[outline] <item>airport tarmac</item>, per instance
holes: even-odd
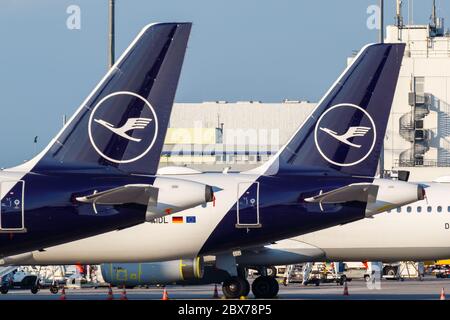
[[[333,300],[439,300],[442,287],[448,295],[447,297],[450,301],[450,279],[442,279],[428,278],[423,281],[414,280],[396,281],[382,280],[380,289],[370,289],[364,281],[355,281],[349,282],[348,286],[349,296],[343,296],[343,287],[335,284],[322,284],[319,286],[303,286],[297,283],[293,283],[286,287],[281,285],[278,299]],[[214,285],[204,285],[202,286],[167,286],[168,295],[170,299],[211,299],[214,291]],[[34,295],[27,290],[10,291],[7,295],[0,295],[0,300],[60,300],[60,293],[53,295],[46,289]],[[97,289],[70,289],[66,290],[66,300],[107,300],[107,288],[99,288]],[[163,288],[153,287],[149,289],[130,289],[126,291],[128,300],[158,300],[162,298]],[[121,289],[114,288],[114,299],[120,299],[121,295]],[[247,299],[254,299],[251,293]],[[219,287],[219,296],[223,296]]]

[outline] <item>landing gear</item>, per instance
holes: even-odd
[[[279,285],[275,278],[270,276],[259,276],[252,284],[252,291],[255,297],[257,298],[261,298],[265,299],[270,298],[274,298],[277,296],[279,289]]]
[[[52,294],[57,294],[59,290],[58,286],[54,285],[51,285],[49,289]]]
[[[276,277],[277,275],[277,269],[274,267],[271,267],[267,268],[267,275],[272,277]]]
[[[241,297],[242,296],[246,296],[249,294],[250,290],[250,286],[247,280],[240,277],[233,276],[228,279],[223,283],[222,288],[223,293],[226,298],[231,299],[236,299]]]
[[[245,287],[242,295],[241,296],[247,297],[249,295],[251,288],[249,283],[248,280],[244,279],[243,278],[245,285]]]

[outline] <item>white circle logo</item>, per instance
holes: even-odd
[[[343,103],[331,107],[321,115],[316,124],[314,132],[314,139],[317,150],[326,161],[337,166],[353,166],[362,162],[370,155],[375,145],[377,136],[375,123],[370,115],[367,111],[356,105],[347,103]]]
[[[135,93],[126,91],[120,91],[108,95],[101,99],[93,109],[90,115],[88,125],[88,133],[91,144],[98,154],[104,158],[112,162],[122,164],[135,162],[145,156],[152,148],[156,140],[158,132],[158,119],[154,109],[148,100]]]

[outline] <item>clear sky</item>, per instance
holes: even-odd
[[[317,101],[345,67],[347,57],[367,43],[377,41],[377,31],[367,28],[367,8],[378,0],[195,0],[116,0],[117,22],[117,54],[121,53],[144,25],[153,22],[178,21],[192,21],[194,25],[176,99],[180,102],[256,100],[275,102],[287,98]],[[0,59],[1,63],[0,82],[1,103],[0,132],[0,167],[12,166],[32,157],[36,150],[42,149],[61,127],[63,114],[71,115],[105,73],[107,66],[107,0],[0,0]],[[427,23],[431,12],[431,0],[415,0],[409,7],[415,23]],[[81,29],[69,30],[66,24],[69,15],[66,11],[70,5],[77,5],[81,10]],[[450,3],[445,0],[437,0],[439,13],[450,23]],[[395,0],[386,0],[386,23],[393,23]],[[405,21],[408,21],[408,0],[404,6]],[[38,145],[33,144],[34,136],[39,136]]]

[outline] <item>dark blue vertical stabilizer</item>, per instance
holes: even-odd
[[[404,44],[373,44],[365,47],[320,102],[309,118],[280,152],[278,162],[280,170],[296,170],[301,169],[317,171],[335,171],[346,174],[362,176],[374,176],[376,171],[397,82],[404,51]]]
[[[83,104],[66,126],[50,145],[36,160],[34,171],[70,168],[90,168],[91,170],[114,167],[125,173],[156,174],[157,169],[178,82],[184,58],[191,27],[191,23],[162,23],[146,26]]]

